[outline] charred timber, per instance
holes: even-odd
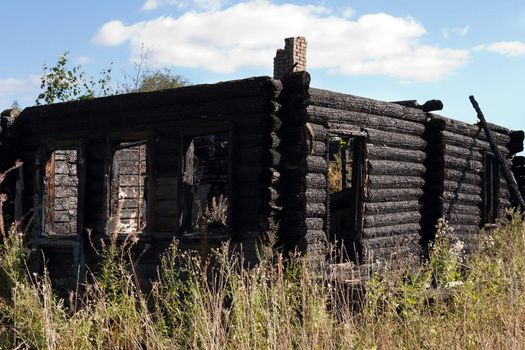
[[[410,188],[423,188],[425,182],[423,178],[419,176],[406,176],[384,175],[371,175],[368,177],[368,181],[370,188],[375,189],[387,189]]]
[[[418,211],[413,211],[411,212],[406,212],[394,213],[379,215],[369,215],[365,216],[365,227],[369,228],[378,227],[383,227],[401,224],[418,224],[421,219],[421,213]]]
[[[420,137],[412,135],[403,134],[399,134],[388,132],[372,129],[367,129],[368,141],[370,144],[387,146],[418,150],[425,150],[426,142]]]
[[[370,145],[367,148],[368,155],[370,159],[392,160],[399,161],[419,163],[423,163],[426,157],[425,152],[416,150],[409,150],[402,148],[390,147],[386,146]]]
[[[311,105],[342,110],[350,110],[358,112],[386,116],[406,120],[418,122],[425,120],[425,114],[423,111],[398,105],[393,103],[384,102],[356,96],[333,92],[325,90],[310,88],[310,101]]]
[[[380,160],[368,159],[369,171],[370,175],[388,175],[421,176],[425,175],[425,167],[423,164],[417,163],[395,161],[385,160]]]
[[[314,116],[322,122],[336,122],[344,126],[346,125],[364,127],[373,127],[380,130],[420,135],[424,130],[424,126],[420,123],[376,115],[345,110],[339,110],[331,108],[315,106],[309,106],[307,109],[309,115]]]
[[[477,113],[477,115],[486,134],[491,148],[497,160],[500,164],[503,171],[503,174],[506,181],[511,192],[513,199],[518,203],[522,210],[525,210],[525,201],[521,195],[519,188],[513,176],[505,162],[502,154],[496,145],[496,141],[486,122],[485,118],[474,96],[470,96],[469,98],[473,106]]]
[[[365,203],[365,210],[364,208],[365,215],[372,215],[389,214],[393,213],[402,212],[419,211],[422,207],[421,203],[417,200],[413,200],[409,201],[382,202]]]
[[[418,200],[423,194],[423,189],[414,188],[416,189],[379,189],[369,190],[368,197],[368,201],[373,202],[394,202],[399,201],[401,202]]]

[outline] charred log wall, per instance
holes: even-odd
[[[21,114],[14,126],[19,135],[24,135],[13,157],[23,159],[25,184],[24,212],[34,208],[33,195],[38,189],[35,181],[37,152],[44,145],[55,145],[59,148],[64,143],[81,140],[85,146],[85,177],[84,226],[91,229],[91,238],[104,237],[108,215],[106,205],[108,190],[107,186],[108,164],[111,158],[110,147],[114,142],[147,139],[151,157],[151,207],[147,234],[137,246],[141,272],[148,278],[153,276],[162,251],[179,232],[182,158],[182,139],[187,136],[222,131],[229,133],[231,145],[230,163],[229,224],[233,244],[242,248],[249,260],[256,256],[254,245],[260,234],[275,229],[274,213],[277,206],[277,191],[275,187],[279,176],[280,155],[278,151],[280,139],[277,133],[281,124],[277,114],[282,83],[266,77],[262,77],[209,85],[201,85],[149,93],[121,95],[82,101],[28,108]],[[212,246],[213,242],[186,241],[180,236],[181,246],[201,249],[203,245]],[[71,251],[66,242],[49,245],[44,255],[53,260],[55,246]],[[82,247],[86,252],[85,260],[95,264],[96,256],[87,243]],[[40,247],[46,246],[46,239],[34,236]]]
[[[333,134],[364,135],[365,165],[365,173],[364,190],[362,196],[362,206],[361,221],[359,225],[361,249],[360,262],[387,260],[412,253],[420,255],[419,241],[421,234],[422,202],[426,171],[425,164],[427,143],[424,136],[425,130],[425,115],[422,111],[384,102],[317,89],[310,89],[310,104],[307,109],[310,121],[325,126],[327,132]]]
[[[525,197],[525,157],[521,156],[516,156],[518,157],[514,157],[512,170],[521,192],[522,196]]]
[[[306,109],[308,102],[308,91],[310,80],[309,74],[305,72],[292,73],[283,79],[283,93],[281,99],[282,106],[280,114],[283,123],[280,134],[282,142],[279,148],[282,155],[280,167],[281,175],[279,186],[281,193],[280,203],[282,210],[280,217],[280,230],[279,238],[281,243],[287,251],[298,249],[303,252],[318,253],[324,253],[326,245],[326,184],[326,132],[323,125],[314,123],[308,123],[308,115]]]
[[[431,116],[436,120],[440,120],[443,125],[440,142],[443,150],[443,173],[442,192],[440,200],[442,204],[440,215],[449,221],[459,238],[466,243],[467,252],[477,239],[477,234],[485,222],[483,218],[484,185],[485,177],[485,153],[492,153],[484,132],[480,126],[453,120],[435,115]],[[490,126],[495,140],[503,156],[507,159],[509,155],[509,130],[492,124]],[[499,189],[499,206],[497,210],[499,215],[504,215],[504,208],[510,206],[510,193],[502,175],[497,185]],[[511,166],[511,162],[507,160],[507,166]]]

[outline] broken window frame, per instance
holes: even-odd
[[[86,154],[85,150],[86,146],[84,140],[71,140],[55,143],[50,141],[39,147],[36,157],[35,166],[35,176],[36,178],[34,191],[35,195],[35,207],[37,209],[33,231],[33,238],[43,237],[57,239],[78,239],[81,235],[84,229],[84,211]],[[47,210],[46,200],[46,181],[47,171],[46,167],[50,159],[54,152],[60,150],[75,150],[77,153],[76,159],[77,169],[76,168],[78,184],[77,185],[76,232],[69,234],[59,234],[48,231],[46,223]]]
[[[177,200],[178,206],[177,210],[179,223],[179,228],[177,233],[177,237],[186,234],[184,225],[186,218],[183,212],[185,205],[185,198],[187,194],[184,184],[185,171],[186,167],[186,154],[188,146],[192,143],[187,141],[188,139],[212,134],[226,134],[228,138],[228,145],[227,158],[228,162],[227,177],[227,188],[226,192],[227,204],[227,217],[226,224],[228,236],[231,237],[232,208],[233,196],[233,168],[234,164],[233,154],[234,128],[231,122],[226,124],[221,124],[208,127],[199,127],[181,131],[179,135],[179,176],[179,184],[178,193],[180,194]]]
[[[156,148],[155,148],[157,137],[156,133],[152,132],[140,132],[136,133],[116,134],[109,136],[107,140],[105,167],[104,200],[104,215],[105,219],[104,230],[104,235],[106,239],[110,239],[114,236],[118,240],[127,240],[131,235],[140,240],[150,240],[154,233],[155,223],[155,186]],[[136,146],[139,145],[146,145],[146,166],[147,188],[143,188],[147,192],[147,197],[142,199],[146,201],[146,227],[142,230],[131,233],[119,232],[115,235],[111,232],[112,198],[111,188],[113,173],[113,162],[116,151],[127,148]]]
[[[500,188],[501,168],[499,163],[493,153],[485,151],[483,157],[483,169],[482,192],[482,224],[487,225],[494,224],[497,220],[500,203]]]
[[[342,171],[346,172],[342,176],[342,187],[341,191],[335,192],[331,192],[327,181],[326,187],[328,204],[327,219],[330,239],[336,238],[332,232],[331,215],[332,217],[331,196],[339,192],[352,191],[352,203],[349,203],[348,209],[352,212],[352,216],[351,229],[354,233],[353,240],[345,242],[344,247],[346,253],[338,258],[344,261],[352,261],[361,262],[362,258],[362,249],[361,245],[362,235],[364,198],[366,189],[365,186],[367,168],[366,161],[366,133],[361,131],[353,130],[337,130],[337,132],[329,133],[327,137],[327,164],[330,164],[330,143],[332,138],[340,138],[348,145],[351,138],[353,143],[352,150],[352,175],[350,181],[348,175],[348,159],[342,159]],[[355,248],[350,246],[353,241]],[[328,166],[326,175],[328,181]]]

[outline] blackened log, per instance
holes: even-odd
[[[392,175],[415,176],[423,176],[425,173],[425,167],[423,164],[397,161],[380,160],[368,159],[369,169],[369,175]]]
[[[327,132],[326,128],[322,125],[314,123],[308,123],[308,128],[312,130],[312,135],[313,140],[320,141],[325,141],[327,136]]]
[[[322,230],[307,230],[306,234],[306,238],[309,244],[310,243],[325,243],[327,240],[325,232]]]
[[[421,219],[421,215],[419,211],[414,211],[410,212],[406,212],[394,213],[378,215],[365,215],[365,227],[369,228],[376,227],[382,227],[401,224],[418,224]]]
[[[267,123],[267,116],[276,112],[279,106],[260,96],[227,100],[216,100],[194,104],[185,103],[181,105],[147,110],[149,125],[160,124],[165,125],[170,122],[174,122],[180,125],[185,121],[207,123],[234,119],[243,120],[248,118],[258,120]],[[78,129],[91,129],[97,125],[103,125],[107,128],[122,128],[122,126],[143,125],[145,111],[129,107],[120,111],[107,114],[101,113],[92,114],[73,111],[68,114],[43,118],[35,118],[24,120],[24,129],[29,132],[54,133],[62,131],[70,131],[73,124]]]
[[[324,220],[321,218],[307,218],[306,221],[306,226],[308,230],[323,230],[324,224]]]
[[[417,200],[413,200],[411,201],[382,202],[365,203],[365,215],[371,215],[384,214],[404,212],[415,211],[420,210],[422,204]]]
[[[327,184],[325,175],[321,174],[316,174],[310,173],[306,175],[306,186],[310,188],[326,189]]]
[[[464,159],[456,157],[450,156],[444,156],[444,166],[447,168],[459,170],[461,171],[466,170],[476,173],[479,173],[483,168],[482,162],[473,160]]]
[[[479,185],[481,184],[481,178],[479,174],[477,174],[467,171],[462,171],[450,169],[445,169],[444,172],[444,179],[452,181],[456,181],[458,182]]]
[[[307,201],[312,202],[324,203],[326,199],[326,190],[322,189],[318,189],[308,188],[306,192],[306,197]]]
[[[311,153],[312,155],[325,157],[327,152],[326,143],[321,141],[314,141],[312,146]]]
[[[307,156],[306,163],[307,161],[307,171],[310,173],[320,173],[322,174],[327,173],[328,168],[326,160],[324,157],[314,156]]]
[[[452,181],[444,181],[444,187],[443,187],[445,191],[454,192],[459,192],[463,193],[468,194],[480,195],[482,190],[481,187],[482,186],[463,183]]]
[[[460,193],[457,193],[445,191],[443,194],[443,200],[446,202],[456,202],[460,204],[468,204],[479,205],[483,202],[481,196],[477,195],[472,195]]]
[[[309,114],[319,117],[326,122],[339,123],[343,129],[345,126],[356,127],[372,127],[375,129],[387,131],[421,135],[424,131],[424,127],[422,124],[390,117],[385,117],[380,115],[376,115],[365,113],[356,112],[348,110],[341,110],[330,108],[311,105],[307,109]]]
[[[444,213],[474,215],[479,217],[481,214],[481,210],[479,206],[475,205],[465,205],[453,203],[444,203],[443,205],[443,209]]]
[[[368,139],[368,143],[376,145],[381,145],[386,146],[403,148],[407,149],[424,150],[427,143],[420,137],[404,134],[399,134],[371,129],[367,129]]]
[[[381,175],[370,175],[368,178],[369,187],[372,189],[385,189],[408,188],[423,188],[425,182],[423,178],[419,176],[403,176]]]
[[[85,100],[26,108],[24,111],[27,116],[35,115],[42,118],[80,113],[90,113],[97,114],[119,110],[150,110],[167,104],[198,103],[221,100],[226,101],[236,98],[262,95],[268,98],[276,98],[282,89],[281,82],[265,77],[256,77],[247,79],[211,84],[203,84],[145,93],[134,93],[117,95],[90,100]]]
[[[443,131],[444,140],[446,144],[451,144],[469,149],[473,148],[477,149],[486,150],[490,150],[490,144],[486,141],[455,133],[447,131]],[[506,143],[498,144],[498,148],[504,155],[508,155],[508,150],[506,147]]]
[[[370,189],[368,195],[368,201],[373,202],[382,202],[409,201],[418,200],[423,194],[423,189],[413,188],[415,189],[409,188],[411,189]]]
[[[365,239],[363,239],[363,245],[369,248],[390,247],[398,245],[403,245],[412,242],[418,242],[420,226],[416,224],[408,224],[406,225],[396,225],[388,227],[374,228],[366,228],[363,232]]]
[[[479,119],[484,129],[492,150],[496,158],[500,164],[503,171],[504,178],[506,179],[507,183],[512,195],[513,199],[518,203],[522,210],[525,210],[525,203],[515,179],[505,162],[503,156],[497,146],[496,142],[493,138],[493,134],[490,130],[487,124],[484,116],[474,96],[470,96],[469,98],[473,106],[477,113]]]
[[[521,152],[524,150],[524,141],[525,135],[524,131],[519,130],[521,131],[512,131],[510,134],[510,139],[508,145],[509,151],[511,155],[514,154]]]
[[[433,119],[438,119],[444,121],[445,123],[444,125],[446,130],[466,135],[474,136],[479,135],[485,137],[483,128],[477,124],[471,124],[458,120],[451,119],[437,114],[432,113],[431,115]],[[508,136],[510,134],[510,130],[504,127],[491,123],[487,123],[492,131],[496,133],[504,136]]]
[[[416,150],[408,150],[403,148],[399,148],[384,146],[374,145],[370,145],[367,147],[368,155],[368,159],[375,159],[390,160],[403,161],[408,162],[421,163],[425,160],[426,156],[424,152]]]
[[[418,122],[425,120],[426,117],[423,111],[398,105],[393,103],[384,102],[356,96],[333,92],[325,90],[310,88],[310,104],[312,105],[342,110],[347,110],[391,117]]]
[[[319,217],[323,217],[326,213],[326,208],[324,204],[320,203],[307,203],[306,206],[306,213],[308,217],[313,217],[311,218]]]
[[[449,145],[451,144],[444,144],[444,154],[451,157],[461,158],[466,160],[470,160],[481,161],[483,158],[483,156],[479,149],[471,148],[467,148],[459,146]]]

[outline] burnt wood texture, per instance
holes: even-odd
[[[175,237],[183,249],[194,249],[203,253],[229,239],[233,249],[244,253],[249,263],[257,261],[260,243],[276,233],[278,246],[289,252],[297,249],[324,259],[328,241],[343,239],[350,260],[363,266],[424,253],[428,243],[432,241],[438,219],[444,216],[469,248],[495,211],[502,214],[504,208],[512,205],[508,186],[491,162],[491,146],[483,128],[429,113],[412,103],[390,103],[310,87],[310,75],[306,72],[291,72],[279,80],[262,77],[146,93],[137,93],[27,108],[18,117],[9,112],[2,113],[0,140],[0,170],[10,167],[18,157],[25,163],[16,177],[2,184],[13,200],[17,217],[33,209],[35,221],[30,239],[36,270],[44,255],[49,261],[52,275],[60,281],[67,276],[77,276],[84,263],[95,269],[98,258],[89,241],[111,238],[111,218],[119,204],[124,218],[144,217],[130,231],[138,231],[135,253],[140,259],[137,270],[143,282],[154,278],[161,254]],[[227,233],[202,235],[198,232],[187,232],[188,222],[194,219],[188,211],[200,190],[191,187],[198,175],[199,155],[192,152],[191,140],[202,135],[220,135],[227,138],[227,161],[209,165],[224,167],[214,172],[226,176],[227,186]],[[523,132],[516,132],[488,123],[493,139],[507,166],[511,166],[521,192],[525,191],[524,160],[513,155],[523,149]],[[122,159],[121,172],[129,166],[134,168],[119,185],[124,189],[112,193],[112,163],[116,148],[137,146],[137,141],[146,148],[138,171],[131,159]],[[49,161],[50,152],[76,149],[78,181],[64,180],[73,170],[55,162],[52,174]],[[333,161],[333,140],[339,140],[339,152],[345,156],[341,171],[344,187],[331,194],[329,170]],[[45,222],[63,223],[66,214],[76,218],[77,225],[63,230],[70,235],[47,235]],[[42,212],[45,191],[53,194],[55,206],[67,205],[77,193],[76,207]]]

